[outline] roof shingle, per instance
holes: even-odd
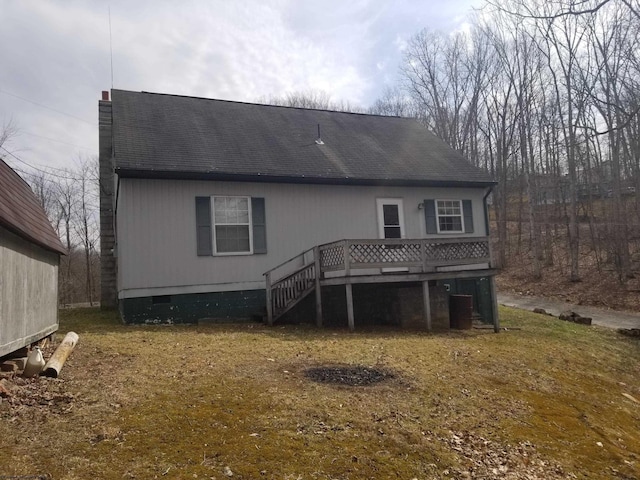
[[[488,185],[495,183],[486,172],[473,166],[414,119],[275,106],[151,93],[112,90],[114,154],[119,175],[181,177],[199,175],[203,177],[246,177],[322,183],[366,183]],[[316,144],[318,125],[324,145]]]
[[[0,160],[0,224],[20,236],[49,250],[62,254],[67,254],[65,250],[36,197],[26,182],[2,160]]]

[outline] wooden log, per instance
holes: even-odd
[[[75,332],[69,332],[50,358],[48,362],[44,365],[44,371],[40,374],[49,377],[57,378],[65,362],[77,343],[79,338]]]

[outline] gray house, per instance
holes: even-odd
[[[494,181],[412,119],[273,106],[113,89],[111,101],[107,91],[99,103],[100,121],[102,305],[118,306],[125,322],[193,322],[202,320],[245,319],[263,315],[272,323],[283,318],[314,316],[319,324],[341,318],[352,328],[384,310],[379,322],[394,321],[394,312],[376,305],[376,300],[400,309],[416,300],[421,313],[410,321],[429,328],[450,293],[471,293],[478,317],[498,326],[489,245],[486,200]]]
[[[15,172],[4,161],[0,160],[0,357],[26,346],[43,338],[56,331],[58,327],[58,268],[60,256],[66,252],[29,185]]]

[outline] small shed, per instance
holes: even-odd
[[[28,184],[12,169],[0,159],[0,357],[8,354],[50,335],[58,329],[58,271],[61,256],[66,252],[40,204]]]

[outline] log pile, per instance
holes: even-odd
[[[562,312],[559,317],[559,319],[579,324],[586,325],[592,325],[592,317],[584,317],[577,313],[572,311],[567,310]]]

